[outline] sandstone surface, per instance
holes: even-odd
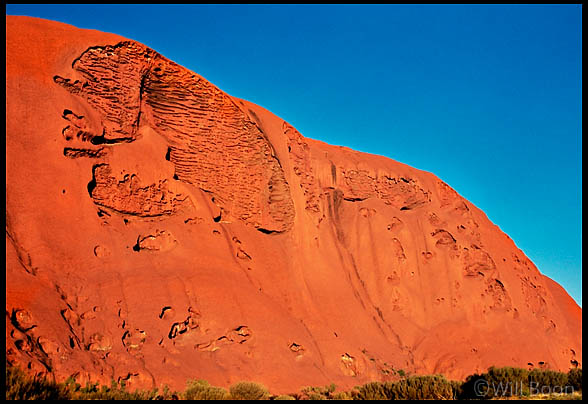
[[[557,283],[543,275],[516,245],[478,209],[436,176],[380,156],[366,154],[303,137],[294,127],[262,107],[226,94],[204,78],[139,43],[114,35],[35,18],[7,16],[6,92],[6,360],[33,373],[47,373],[62,381],[73,374],[79,382],[125,380],[129,387],[149,388],[164,385],[183,390],[187,379],[204,379],[219,387],[246,380],[264,383],[274,394],[333,383],[343,389],[374,380],[396,380],[399,370],[414,374],[442,373],[455,380],[494,366],[540,367],[567,370],[582,363],[581,309]]]

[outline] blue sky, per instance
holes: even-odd
[[[170,59],[198,73],[228,93],[263,106],[295,126],[304,136],[391,158],[437,175],[487,214],[545,274],[560,283],[580,305],[582,300],[581,263],[582,142],[581,5],[412,6],[392,5],[182,5],[6,5],[7,14],[34,16],[117,34],[142,42]]]

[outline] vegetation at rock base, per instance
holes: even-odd
[[[394,382],[372,382],[356,388],[354,395],[354,399],[365,400],[410,400],[433,399],[454,399],[458,397],[459,384],[446,380],[442,375],[435,375],[433,376],[414,376]]]
[[[463,399],[474,399],[483,397],[487,399],[496,398],[523,397],[530,397],[548,394],[567,394],[582,392],[582,369],[572,369],[567,373],[560,372],[544,369],[538,369],[528,370],[519,368],[507,367],[500,368],[490,367],[486,373],[470,375],[460,387],[458,398]]]
[[[114,382],[109,386],[98,386],[98,384],[88,384],[84,387],[71,378],[63,383],[58,383],[39,377],[30,377],[17,367],[6,366],[6,400],[148,400],[158,398],[157,389],[150,391],[140,391],[130,392],[126,391],[124,382],[118,383]],[[165,395],[166,389],[164,388],[160,397],[169,399],[173,398],[171,394]]]
[[[299,399],[310,400],[326,400],[331,398],[334,393],[336,389],[336,384],[332,384],[322,387],[304,387],[299,395]]]
[[[249,382],[240,382],[235,384],[230,387],[230,398],[237,400],[264,400],[269,398],[269,391],[262,385],[257,383]]]
[[[367,383],[356,387],[349,391],[337,391],[334,384],[322,387],[304,387],[300,392],[284,395],[272,396],[266,387],[261,384],[247,381],[233,384],[228,391],[224,388],[212,386],[205,380],[189,380],[183,392],[171,391],[167,385],[160,389],[127,391],[124,381],[118,383],[113,381],[110,386],[101,386],[89,383],[83,387],[71,378],[60,384],[42,377],[31,377],[17,367],[6,365],[6,400],[194,400],[380,400],[401,399],[408,400],[433,399],[582,399],[582,369],[572,369],[567,373],[543,369],[529,370],[511,367],[489,368],[486,373],[469,375],[464,382],[448,380],[442,375],[420,376],[409,376],[396,381]]]
[[[6,400],[60,400],[69,399],[65,386],[45,379],[36,377],[32,378],[28,377],[23,371],[16,367],[6,367]]]
[[[204,380],[189,380],[187,383],[187,387],[182,396],[187,400],[223,400],[228,398],[229,393],[225,389],[218,387],[210,386],[208,382]]]
[[[582,369],[580,368],[578,369],[571,369],[568,373],[568,384],[572,386],[573,387],[575,391],[582,391]]]

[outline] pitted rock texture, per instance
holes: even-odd
[[[384,200],[386,204],[392,205],[402,210],[409,210],[424,205],[429,201],[427,192],[421,188],[411,180],[402,177],[397,178],[385,176],[378,178],[374,178],[365,170],[349,170],[342,173],[344,179],[343,190],[345,199],[353,201],[377,197]]]
[[[399,369],[412,374],[443,374],[455,380],[494,366],[537,367],[564,370],[582,365],[582,310],[558,284],[541,274],[514,242],[473,205],[436,176],[380,156],[368,155],[303,137],[293,126],[261,107],[228,95],[201,77],[140,44],[121,37],[34,18],[7,16],[6,138],[6,359],[33,374],[48,374],[59,381],[75,376],[77,383],[125,381],[129,389],[163,387],[183,390],[188,379],[198,378],[223,387],[244,379],[264,383],[275,394],[291,393],[303,387],[334,384],[343,389],[372,381],[397,380]]]
[[[319,212],[319,199],[320,189],[314,177],[310,157],[309,146],[304,140],[303,136],[293,127],[287,123],[283,121],[283,132],[287,138],[289,155],[294,164],[293,169],[296,176],[300,177],[300,186],[303,190],[305,198],[305,209],[315,213]]]
[[[98,164],[93,167],[93,179],[88,185],[88,192],[96,204],[123,213],[140,216],[157,216],[175,213],[180,208],[186,197],[169,190],[166,179],[156,184],[142,184],[140,179],[137,175],[125,173],[121,178],[115,178],[108,164]]]
[[[143,250],[164,252],[172,249],[177,245],[177,241],[170,232],[163,230],[159,231],[156,231],[151,234],[144,236],[139,236],[136,244],[134,247],[134,251],[139,251]]]
[[[54,80],[70,92],[83,98],[101,115],[104,132],[104,138],[108,140],[123,139],[131,139],[135,137],[139,122],[142,90],[140,83],[149,67],[150,54],[144,52],[144,47],[128,42],[122,42],[113,46],[98,46],[89,48],[72,63],[73,69],[81,74],[82,81],[77,80],[73,83],[68,79],[55,75]],[[141,61],[138,57],[143,57],[145,62]]]
[[[169,160],[174,164],[178,178],[214,195],[216,202],[222,207],[225,218],[238,219],[250,223],[257,228],[280,232],[291,229],[295,212],[284,173],[268,141],[258,126],[247,117],[225,93],[188,70],[164,58],[152,50],[138,43],[125,41],[112,46],[91,47],[72,63],[73,68],[84,80],[71,83],[71,79],[55,76],[55,82],[74,94],[83,98],[100,114],[104,134],[89,139],[94,144],[125,142],[136,139],[140,125],[146,122],[158,130],[170,144]]]

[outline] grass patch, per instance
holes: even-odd
[[[337,391],[334,384],[322,387],[305,387],[300,392],[287,395],[272,396],[266,387],[258,383],[244,381],[233,384],[228,391],[224,388],[212,386],[205,380],[189,380],[183,393],[172,391],[165,385],[162,389],[126,391],[125,382],[118,383],[114,381],[108,386],[88,383],[83,387],[71,378],[60,384],[42,377],[31,377],[17,367],[6,366],[6,400],[204,400],[386,400],[459,399],[576,400],[582,400],[582,369],[572,369],[567,373],[538,369],[530,370],[509,367],[499,368],[490,367],[486,373],[470,375],[465,381],[453,381],[445,379],[442,375],[424,376],[412,376],[393,382],[373,382],[358,386],[350,391]]]

